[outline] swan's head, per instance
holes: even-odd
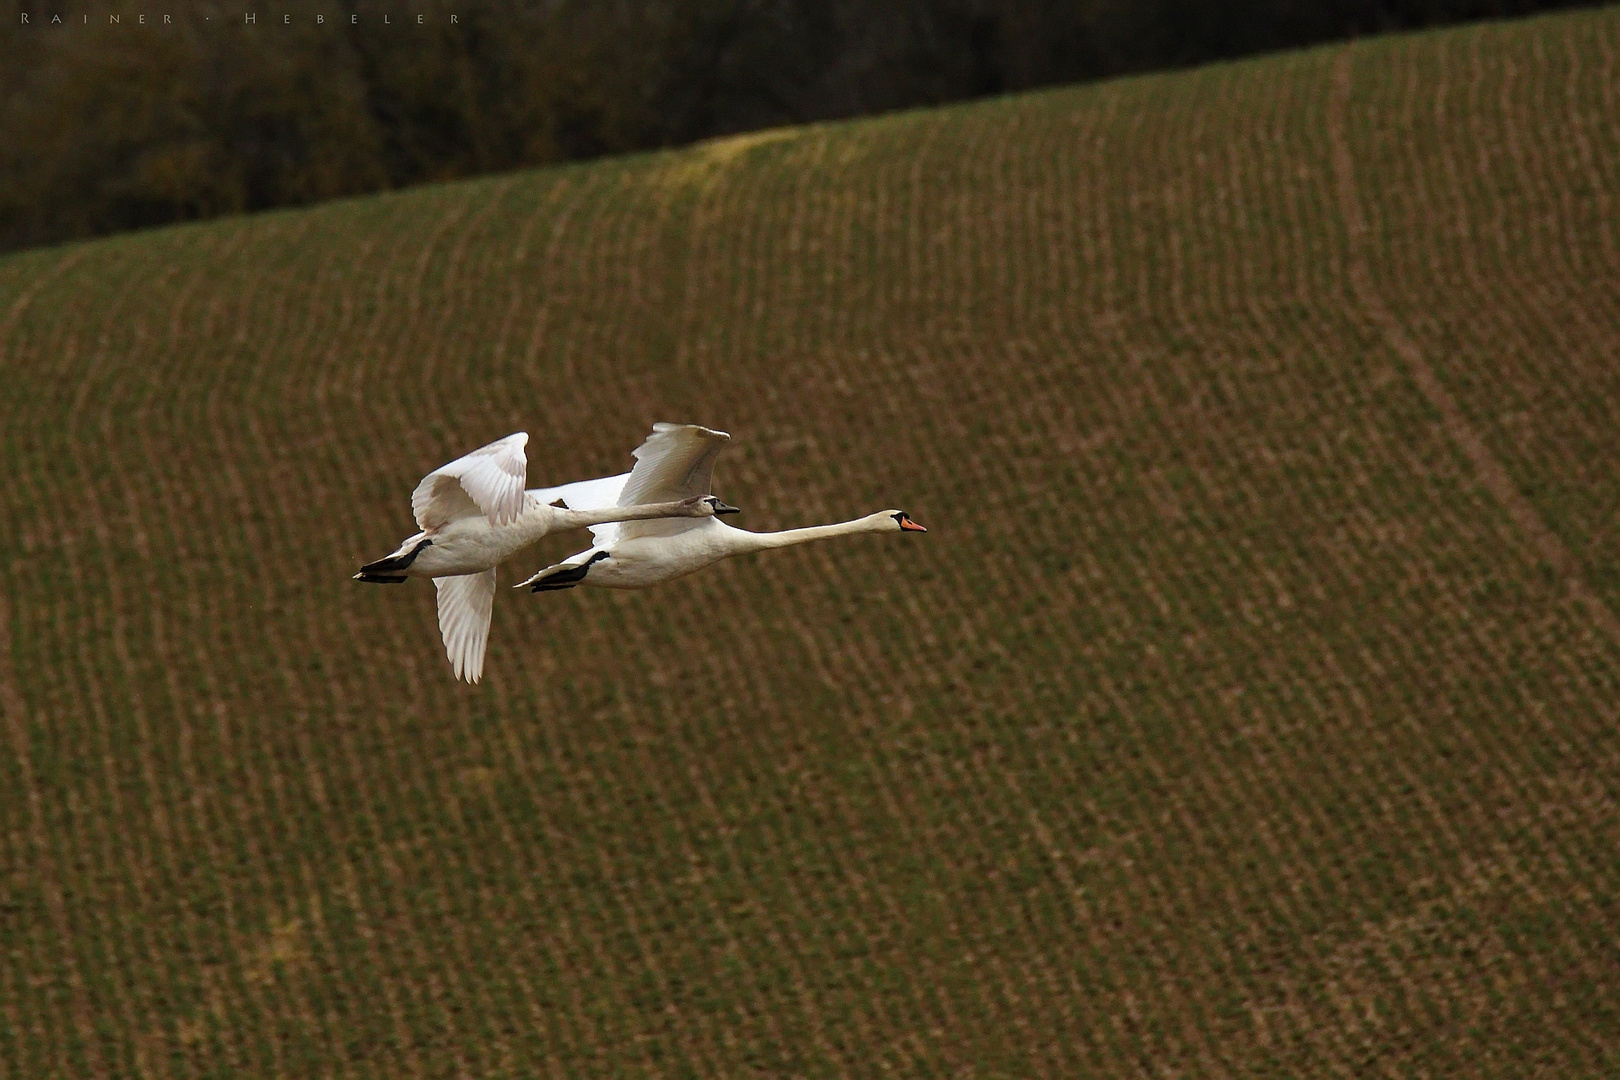
[[[893,510],[884,512],[887,517],[894,522],[894,527],[900,530],[923,533],[927,532],[926,528],[917,523],[903,510]]]
[[[708,507],[712,516],[719,516],[740,513],[740,509],[729,505],[711,495],[703,498],[701,502]]]

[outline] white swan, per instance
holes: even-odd
[[[564,589],[581,584],[617,589],[639,589],[676,579],[732,556],[843,535],[871,532],[927,532],[902,510],[887,510],[850,521],[772,533],[756,533],[733,528],[713,518],[646,520],[592,526],[594,546],[542,570],[518,585],[536,592]],[[714,462],[730,435],[696,425],[655,424],[653,434],[634,453],[638,462],[627,478],[609,478],[583,485],[569,505],[604,507],[616,502],[621,511],[657,501],[688,499],[708,495]]]
[[[363,566],[353,579],[371,583],[401,583],[409,577],[432,577],[437,590],[439,626],[455,676],[476,683],[481,676],[495,589],[496,565],[553,531],[631,519],[698,518],[736,511],[703,492],[695,498],[681,498],[626,507],[569,508],[571,494],[589,500],[592,491],[604,483],[622,488],[630,474],[542,489],[525,490],[527,434],[520,431],[474,451],[427,474],[412,493],[412,511],[421,531],[407,539],[392,555]]]

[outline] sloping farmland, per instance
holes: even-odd
[[[22,1077],[1604,1076],[1620,1068],[1620,8],[1404,37],[439,187],[15,255],[0,261],[0,713],[0,1075]],[[668,418],[731,430],[715,489],[760,530],[905,508],[929,534],[860,537],[735,561],[646,593],[502,591],[482,684],[452,681],[425,582],[371,589],[347,577],[410,532],[407,492],[426,470],[499,435],[527,429],[534,484],[619,472],[652,422]],[[583,544],[562,535],[513,561],[507,584]]]

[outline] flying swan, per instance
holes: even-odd
[[[666,518],[706,518],[736,511],[705,492],[619,508],[607,503],[593,509],[570,508],[575,491],[587,496],[600,483],[623,482],[628,475],[525,491],[527,433],[518,432],[482,447],[425,475],[410,497],[413,514],[421,531],[405,540],[394,554],[363,566],[354,580],[382,584],[402,583],[409,577],[432,577],[437,590],[439,627],[456,677],[476,684],[481,676],[495,590],[496,565],[555,530],[621,521]]]
[[[761,534],[733,528],[707,515],[704,519],[630,520],[628,511],[644,506],[708,496],[714,462],[730,436],[701,426],[658,423],[649,438],[633,452],[637,463],[628,475],[580,483],[569,497],[571,507],[617,507],[621,522],[592,525],[593,547],[540,571],[516,587],[530,586],[533,592],[560,590],[582,584],[615,589],[641,589],[685,576],[728,557],[837,536],[873,532],[927,532],[902,510],[887,510],[842,523]]]

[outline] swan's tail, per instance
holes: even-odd
[[[408,578],[403,575],[390,575],[362,572],[353,575],[353,580],[368,583],[388,584],[405,582]]]
[[[592,565],[598,561],[610,557],[607,551],[597,551],[593,553],[583,553],[563,562],[543,569],[515,587],[529,586],[532,592],[555,591],[573,587],[583,582],[587,576]]]
[[[418,539],[414,537],[404,543],[399,550],[387,557],[362,566],[360,572],[353,576],[354,580],[371,583],[400,583],[406,580],[405,573],[423,549],[431,545],[432,539],[426,538]]]

